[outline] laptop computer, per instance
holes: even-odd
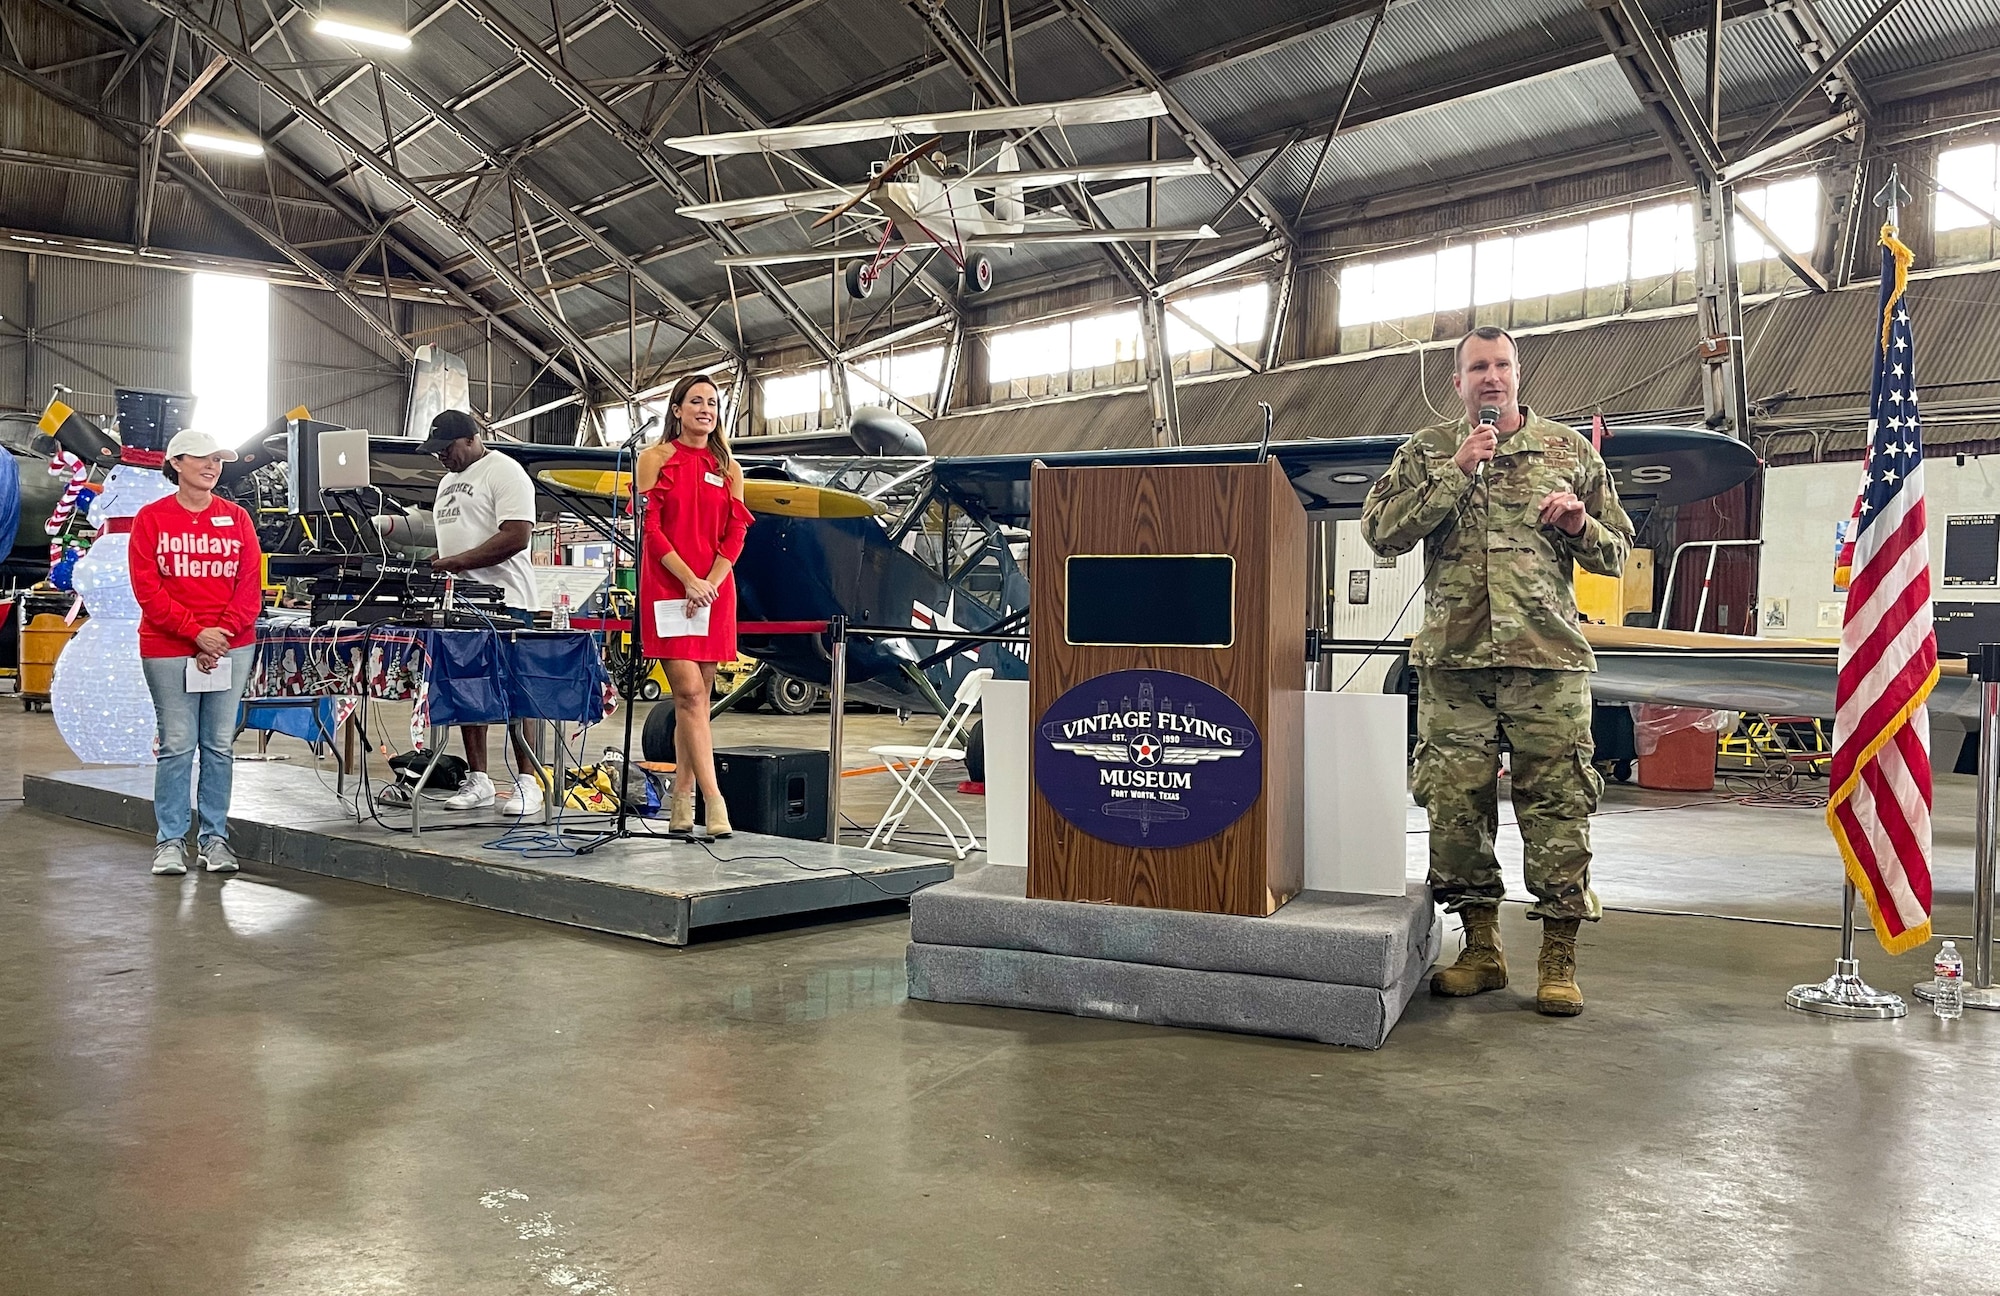
[[[369,431],[365,429],[324,430],[317,438],[318,490],[321,494],[334,491],[351,491],[365,489],[371,485],[369,454]]]

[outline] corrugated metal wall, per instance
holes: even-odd
[[[25,253],[0,247],[0,407],[40,410],[57,383],[72,388],[71,404],[92,414],[111,415],[115,387],[188,390],[191,307],[189,276],[183,272]],[[408,381],[406,366],[387,344],[334,295],[305,289],[273,288],[271,304],[271,415],[303,403],[323,420],[394,434],[402,428]],[[450,308],[400,302],[394,304],[394,325],[415,343],[437,345],[466,359],[474,409],[496,413],[527,408],[564,394],[549,383],[529,389],[538,367],[503,338],[488,348],[485,326]],[[564,427],[534,420],[537,435],[568,434],[575,413],[546,416]]]
[[[119,386],[185,390],[189,382],[186,342],[190,326],[190,297],[183,274],[0,250],[0,380],[0,405],[40,410],[57,383],[72,388],[74,407],[106,416],[114,411],[112,391]]]

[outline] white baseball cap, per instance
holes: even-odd
[[[234,461],[238,456],[234,450],[222,445],[209,433],[195,428],[186,428],[176,434],[166,448],[165,457],[168,461],[183,456],[205,458],[219,453],[224,461]]]

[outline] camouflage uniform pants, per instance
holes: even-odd
[[[1429,813],[1430,883],[1434,900],[1456,913],[1469,904],[1497,903],[1505,892],[1494,848],[1498,822],[1498,763],[1502,736],[1511,748],[1512,797],[1523,841],[1525,883],[1536,899],[1530,917],[1598,920],[1602,910],[1589,885],[1590,847],[1588,817],[1597,805],[1603,782],[1594,768],[1587,672],[1515,668],[1477,669],[1419,668],[1418,742],[1412,766],[1412,794]]]

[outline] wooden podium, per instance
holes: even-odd
[[[1034,468],[1031,482],[1035,528],[1031,570],[1031,763],[1027,893],[1030,897],[1267,917],[1301,889],[1303,878],[1303,727],[1306,531],[1305,513],[1278,462],[1255,463],[1166,467]]]

